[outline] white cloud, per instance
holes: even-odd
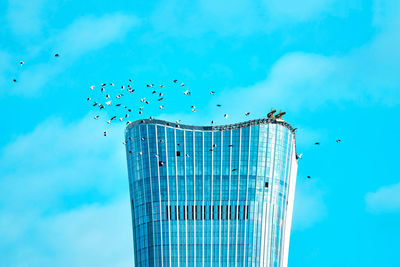
[[[122,198],[103,205],[94,204],[94,205],[80,207],[71,211],[54,215],[38,217],[19,214],[20,216],[4,214],[0,220],[2,238],[0,242],[0,253],[4,266],[61,266],[120,266],[133,266],[133,247],[129,198]],[[13,237],[9,232],[15,231],[16,228],[24,229]]]
[[[329,11],[337,0],[305,0],[301,1],[293,0],[264,0],[264,4],[267,10],[268,15],[270,16],[275,23],[281,23],[288,20],[295,21],[305,21],[313,18],[325,12]]]
[[[313,179],[312,183],[302,183],[298,182],[296,186],[295,201],[293,215],[293,230],[302,230],[311,227],[317,223],[323,220],[327,215],[327,209],[323,199],[324,192],[318,187],[316,185],[317,180]]]
[[[9,24],[14,33],[18,35],[32,35],[40,33],[42,29],[43,23],[45,19],[43,8],[50,3],[46,0],[32,0],[28,1],[18,0],[9,0],[9,4],[8,9],[7,16]]]
[[[116,193],[125,192],[126,170],[125,150],[122,144],[124,130],[108,129],[110,136],[104,137],[103,132],[106,128],[103,122],[93,120],[88,114],[83,120],[76,123],[68,124],[57,118],[50,119],[38,125],[33,132],[19,137],[11,144],[5,147],[0,158],[1,175],[0,186],[8,193],[0,198],[0,204],[11,209],[20,209],[26,207],[26,201],[38,204],[46,211],[55,209],[64,204],[64,201],[71,200],[74,194],[92,194],[98,197],[106,199]],[[74,204],[82,202],[75,199]],[[24,199],[23,203],[18,199]]]
[[[392,185],[380,187],[376,192],[370,192],[366,194],[365,198],[366,206],[367,210],[373,213],[397,212],[400,212],[400,183]]]
[[[100,49],[125,37],[128,32],[135,26],[139,24],[137,17],[118,13],[104,15],[103,17],[85,16],[77,19],[73,22],[65,29],[58,34],[44,42],[40,50],[45,50],[51,59],[49,61],[30,66],[26,64],[17,78],[19,82],[13,85],[12,93],[27,96],[32,96],[36,94],[57,75],[74,63],[80,56]],[[55,59],[52,54],[56,52],[60,54],[60,58]]]
[[[359,105],[380,104],[392,106],[400,103],[400,92],[399,88],[400,80],[398,73],[400,66],[400,26],[400,16],[393,18],[393,24],[389,23],[385,25],[375,37],[369,43],[343,55],[326,56],[317,54],[298,52],[286,54],[273,64],[265,80],[258,82],[252,86],[221,92],[212,104],[213,105],[217,102],[223,104],[234,117],[242,116],[243,111],[235,108],[239,105],[248,107],[253,114],[265,114],[267,107],[278,107],[284,110],[313,110],[325,105],[352,102]],[[400,7],[395,14],[400,14]],[[215,109],[210,107],[210,111]]]
[[[7,77],[7,73],[12,69],[11,60],[11,56],[7,53],[3,51],[0,50],[0,91],[4,90],[8,90],[8,88],[2,88],[5,84],[9,84],[12,82],[12,78],[11,77]]]
[[[216,32],[221,35],[248,35],[257,32],[266,32],[272,29],[276,28],[284,22],[288,24],[312,19],[321,13],[329,11],[336,0],[317,0],[295,1],[291,0],[279,1],[261,1],[263,0],[256,1],[236,0],[230,1],[228,6],[224,0],[208,0],[188,1],[187,3],[180,1],[166,1],[160,1],[151,16],[151,22],[155,29],[168,35],[192,37],[209,32]]]
[[[79,121],[67,124],[58,118],[51,118],[41,123],[30,133],[17,137],[15,141],[3,149],[0,155],[0,238],[0,256],[5,266],[131,266],[133,249],[129,203],[129,193],[125,149],[123,145],[123,129],[119,126],[108,128],[109,135],[104,137],[105,122],[93,120],[91,114]]]
[[[113,42],[123,38],[129,31],[133,27],[139,25],[139,19],[134,16],[130,16],[119,13],[112,14],[108,14],[101,17],[87,16],[76,19],[73,23],[58,36],[55,38],[56,42],[55,47],[61,51],[59,52],[68,57],[71,56],[76,57],[88,52],[102,48]]]

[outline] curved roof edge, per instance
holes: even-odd
[[[188,125],[177,123],[156,119],[143,119],[132,122],[127,125],[126,130],[128,130],[136,125],[143,124],[153,124],[164,125],[181,129],[191,130],[212,131],[220,131],[236,129],[247,127],[252,125],[269,124],[278,124],[283,126],[287,128],[295,135],[295,129],[288,123],[282,120],[270,119],[264,118],[260,118],[262,119],[257,119],[238,123],[225,125],[209,126],[200,126]]]

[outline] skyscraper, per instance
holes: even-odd
[[[296,179],[297,165],[294,128],[282,120],[270,119],[259,119],[236,124],[220,126],[190,126],[159,120],[146,119],[133,122],[126,128],[127,154],[131,199],[135,266],[287,266],[289,242]]]

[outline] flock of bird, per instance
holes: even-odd
[[[116,101],[111,94],[115,93],[116,89],[108,89],[111,87],[115,87],[114,83],[102,83],[100,86],[100,91],[103,95],[101,100],[93,100],[92,97],[87,97],[87,102],[92,101],[91,103],[93,107],[97,107],[101,110],[113,106],[121,108],[123,116],[112,115],[106,122],[110,124],[114,121],[119,121],[121,122],[129,117],[133,110],[133,109],[119,102],[125,93],[133,94],[135,91],[131,84],[133,79],[129,79],[129,84],[121,86],[119,91],[115,96]],[[147,84],[145,88],[152,88],[151,94],[157,96],[156,103],[159,103],[157,108],[162,109],[164,108],[164,92],[160,92],[165,89],[165,84],[160,84],[157,90],[155,84]],[[145,106],[150,104],[150,101],[145,97],[140,98],[140,107],[136,110],[138,114],[142,116]],[[286,112],[280,112],[276,115],[273,114],[277,111],[272,109],[267,115],[268,118],[282,119],[282,116],[286,114]],[[186,88],[184,83],[178,83],[177,79],[172,81],[175,86],[179,85],[182,89],[184,86],[186,90],[182,93],[186,96],[191,96],[192,92]],[[190,108],[192,112],[196,112],[197,110],[195,105],[191,105]],[[89,86],[91,91],[96,90],[96,85]],[[93,119],[97,120],[100,118],[100,114],[96,114]],[[300,160],[304,154],[300,154],[295,157]],[[19,62],[21,67],[25,64],[24,60]],[[215,91],[210,91],[209,95],[215,95]],[[103,133],[104,137],[108,135],[106,129]],[[54,57],[58,58],[60,55],[55,52]],[[223,118],[228,118],[229,114],[225,113]],[[211,152],[216,147],[215,143],[210,150]],[[244,115],[249,116],[251,112],[245,112]],[[314,145],[319,146],[321,142],[315,142]],[[16,83],[18,79],[14,78],[12,82]],[[337,139],[335,143],[340,143],[341,139]],[[160,166],[164,166],[164,162],[160,161]],[[223,106],[220,104],[216,104],[218,108]],[[175,122],[180,124],[180,119]],[[215,121],[211,121],[211,125],[215,123]],[[184,156],[190,157],[189,153]],[[232,169],[232,172],[237,171],[236,169]],[[126,141],[122,142],[125,146]],[[310,179],[311,175],[306,177]],[[129,119],[126,124],[130,123]],[[154,118],[150,116],[150,120]],[[145,141],[143,137],[141,141]],[[233,147],[231,143],[230,147]],[[131,150],[129,153],[133,153]],[[142,152],[138,153],[142,155]],[[158,155],[154,156],[158,158]]]
[[[146,107],[151,106],[151,103],[155,102],[158,109],[162,110],[165,106],[164,94],[166,86],[166,84],[161,84],[157,86],[153,84],[146,84],[146,88],[151,90],[147,93],[151,96],[140,96],[140,101],[135,109],[127,105],[123,105],[121,100],[131,94],[135,93],[135,89],[132,85],[132,79],[128,79],[129,83],[125,85],[120,86],[120,90],[116,89],[115,83],[103,83],[98,86],[94,85],[90,86],[90,90],[100,92],[100,95],[98,99],[93,99],[91,96],[86,99],[93,107],[97,107],[101,110],[106,110],[112,107],[116,107],[120,109],[116,113],[105,119],[108,124],[116,122],[123,122],[125,119],[127,124],[131,123],[128,119],[132,114],[142,115]],[[184,83],[176,79],[172,81],[172,86],[181,88],[184,88],[183,95],[190,97],[193,92],[186,88]],[[196,112],[198,108],[194,105],[190,105],[191,112]],[[93,118],[97,120],[101,118],[100,114],[96,114]],[[217,93],[213,90],[208,93],[213,96]],[[226,113],[222,116],[226,119],[230,115]],[[245,112],[244,115],[249,116],[251,112]],[[107,136],[108,132],[105,130],[103,134]],[[220,104],[216,104],[218,108],[223,106]],[[182,121],[177,119],[176,123],[180,123]],[[210,124],[216,124],[213,119]],[[150,120],[154,118],[150,116]]]
[[[124,94],[133,94],[135,91],[131,84],[133,79],[129,79],[129,84],[120,86],[120,90],[116,89],[114,83],[102,83],[99,87],[102,99],[94,101],[91,97],[87,97],[87,101],[93,101],[91,103],[93,107],[97,107],[101,110],[109,107],[114,106],[120,109],[120,115],[113,114],[112,116],[106,119],[107,124],[110,124],[115,121],[123,122],[126,119],[134,112],[132,108],[122,104],[120,100],[124,97]],[[142,115],[145,108],[148,105],[153,101],[157,103],[159,109],[164,109],[164,90],[166,85],[161,83],[158,87],[153,84],[146,84],[146,88],[151,90],[151,95],[157,97],[150,101],[149,98],[141,96],[139,105],[136,109],[137,115]],[[268,118],[273,119],[281,119],[287,112],[280,112],[276,114],[276,110],[271,110],[267,115]],[[173,85],[186,89],[182,93],[186,96],[191,96],[192,92],[186,88],[184,83],[178,83],[178,79],[172,80]],[[196,112],[197,110],[196,105],[191,105],[190,108],[192,112]],[[94,91],[97,87],[94,85],[90,86],[90,90]],[[101,117],[97,113],[93,118],[97,120]],[[302,158],[302,154],[296,155],[297,160]],[[210,91],[209,95],[215,95],[215,91]],[[229,114],[225,113],[223,118],[228,118]],[[210,150],[211,152],[216,147],[215,143]],[[164,165],[164,161],[159,161],[160,166]],[[245,112],[244,115],[249,116],[251,112]],[[320,142],[315,142],[316,147],[320,145]],[[337,139],[335,143],[340,143],[341,139]],[[220,104],[216,104],[218,108],[223,106]],[[104,136],[107,136],[108,132],[104,131]],[[180,124],[180,119],[175,122]],[[126,124],[131,123],[127,119]],[[211,121],[211,125],[215,123],[215,121]],[[126,140],[122,143],[126,146]],[[232,173],[238,170],[232,169]],[[190,157],[189,153],[184,156]],[[142,151],[138,153],[142,156]],[[134,152],[130,151],[128,152],[131,154]],[[311,175],[306,177],[310,179]],[[150,116],[150,120],[154,118]],[[143,137],[141,141],[145,141]],[[163,142],[163,139],[158,141]],[[153,155],[158,158],[158,155]],[[293,130],[296,131],[297,127]],[[228,145],[231,147],[234,145]]]

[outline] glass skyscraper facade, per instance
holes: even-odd
[[[126,129],[126,144],[131,201],[135,266],[287,266],[288,252],[297,167],[294,129],[287,123],[282,120],[262,119],[224,126],[191,126],[153,119],[146,119],[130,123]]]

